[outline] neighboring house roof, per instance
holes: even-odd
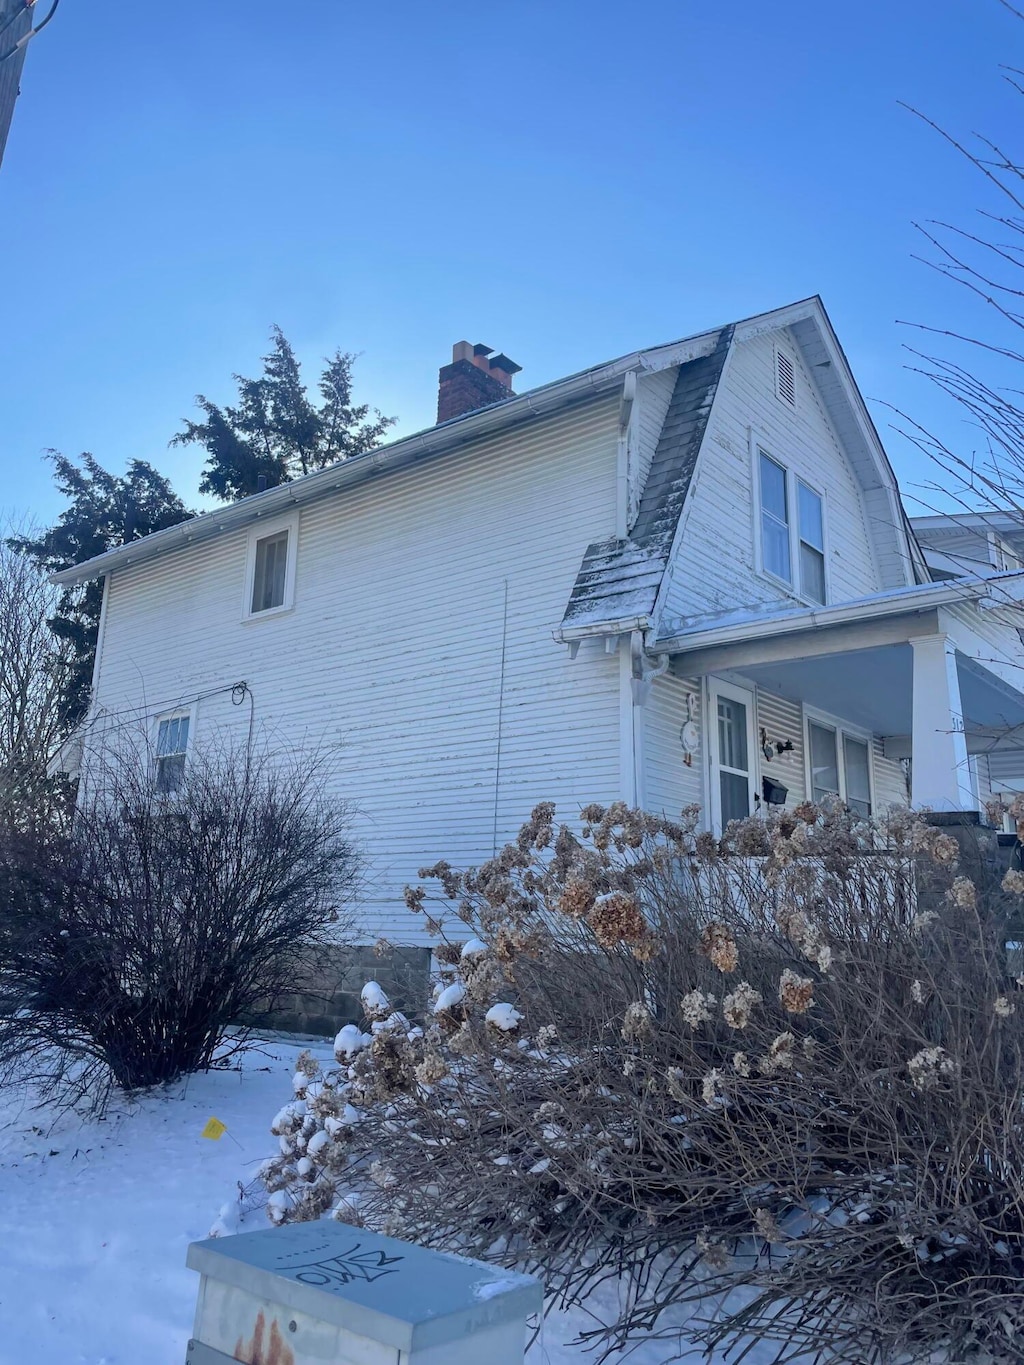
[[[655,348],[634,352],[449,421],[122,546],[53,576],[62,586],[79,583],[128,565],[145,562],[300,506],[403,467],[452,454],[470,442],[556,414],[599,395],[621,394],[628,375],[651,374],[678,367],[678,377],[629,536],[588,545],[558,637],[569,641],[587,635],[654,626],[708,418],[731,347],[741,340],[789,327],[814,374],[830,418],[847,451],[867,501],[871,533],[896,569],[890,576],[904,582],[927,579],[928,572],[902,507],[896,479],[820,299],[816,297]]]
[[[632,625],[652,615],[661,586],[734,330],[731,325],[718,332],[710,353],[679,366],[673,393],[644,488],[635,523],[629,536],[596,542],[587,547],[562,623],[562,631],[599,625],[606,629],[612,624]]]
[[[0,0],[0,162],[2,159],[18,93],[27,45],[16,46],[32,28],[32,9],[25,4],[25,0]]]

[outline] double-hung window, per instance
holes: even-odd
[[[793,588],[806,600],[823,604],[827,598],[824,510],[823,497],[803,480],[797,477],[778,460],[758,446],[757,455],[760,507],[760,558],[763,571]]]
[[[808,716],[807,721],[807,745],[810,798],[817,804],[836,798],[843,800],[848,807],[866,819],[872,812],[870,743],[867,737],[848,730],[821,717]]]
[[[155,767],[155,784],[157,792],[166,795],[177,790],[183,779],[188,746],[191,716],[188,711],[159,718],[157,725]]]
[[[249,619],[285,611],[292,606],[294,594],[296,546],[298,525],[296,516],[285,520],[254,529],[249,537],[244,605],[244,616]]]

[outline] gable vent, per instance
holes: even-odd
[[[795,374],[793,361],[784,351],[776,349],[776,391],[779,398],[791,406],[795,406]]]

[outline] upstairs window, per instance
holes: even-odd
[[[155,785],[158,793],[169,794],[177,790],[183,778],[187,753],[190,725],[190,714],[186,712],[160,718],[157,727]]]
[[[289,535],[289,531],[285,530],[257,540],[256,545],[251,610],[253,614],[284,606]]]
[[[827,600],[827,585],[824,501],[822,495],[788,469],[778,460],[756,446],[760,508],[759,530],[760,544],[760,566],[763,571],[792,588],[806,601],[823,605]]]
[[[787,471],[761,450],[759,454],[760,464],[761,517],[762,556],[765,570],[788,583],[792,582],[790,543],[790,525]]]
[[[821,496],[798,478],[797,482],[798,496],[800,587],[803,595],[817,603],[824,603],[826,599],[823,504]]]
[[[293,604],[297,533],[298,527],[297,516],[266,526],[262,526],[250,532],[247,561],[246,586],[243,613],[246,618],[250,619],[288,610]]]

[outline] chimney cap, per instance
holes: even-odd
[[[492,369],[499,369],[511,376],[521,371],[523,367],[515,363],[503,353],[490,356],[489,364]]]
[[[479,343],[473,346],[473,353],[477,356],[490,356],[495,348]]]

